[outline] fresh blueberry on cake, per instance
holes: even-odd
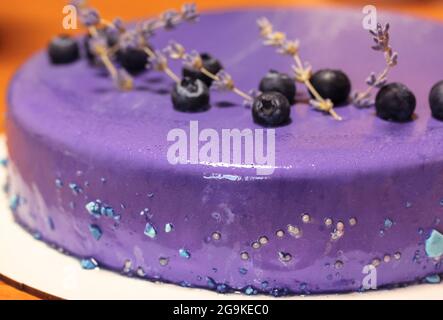
[[[398,83],[391,83],[382,87],[377,94],[375,103],[377,116],[385,120],[391,120],[397,122],[404,122],[411,121],[416,105],[416,97],[404,84]]]
[[[441,81],[437,83],[432,87],[429,97],[429,102],[431,109],[433,117],[439,120],[443,120],[443,81]]]
[[[284,124],[288,122],[290,118],[290,104],[288,100],[285,96],[278,92],[266,92],[255,98],[252,108],[253,117],[255,122],[267,126],[276,126]]]
[[[340,105],[346,103],[349,97],[351,90],[351,83],[347,75],[341,70],[336,70],[326,69],[324,70],[320,70],[316,72],[312,76],[311,81],[313,86],[323,98],[329,99],[336,105]]]
[[[200,111],[208,108],[210,99],[209,90],[205,83],[199,79],[194,79],[186,77],[174,86],[172,93],[172,101],[175,109],[186,112],[191,112]]]
[[[296,89],[296,85],[294,79],[287,74],[278,72],[274,70],[270,70],[261,81],[259,85],[259,90],[262,92],[278,92],[285,96],[291,105],[295,103]]]
[[[198,14],[193,4],[146,19],[127,23],[104,16],[81,1],[74,1],[84,33],[78,37],[55,37],[48,49],[37,53],[19,69],[9,85],[7,114],[8,178],[7,196],[14,220],[37,239],[72,255],[85,270],[106,269],[153,282],[165,282],[190,288],[204,288],[221,293],[264,294],[272,296],[303,294],[338,293],[396,287],[426,281],[437,281],[443,270],[443,122],[432,118],[443,119],[443,74],[443,26],[438,23],[380,12],[378,24],[364,31],[360,10],[339,10],[268,8]],[[77,41],[86,37],[91,63],[79,53]]]
[[[48,52],[51,62],[55,64],[68,64],[76,61],[79,57],[79,48],[77,40],[67,35],[60,35],[53,38],[49,45]]]

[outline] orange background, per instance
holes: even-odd
[[[40,48],[45,47],[49,39],[56,34],[64,32],[61,25],[62,17],[62,8],[69,1],[61,0],[1,0],[0,9],[0,115],[0,133],[4,130],[4,116],[6,105],[5,99],[8,82],[14,72],[27,57]],[[352,6],[360,8],[368,4],[376,5],[378,9],[386,9],[404,12],[410,14],[443,21],[443,0],[437,0],[305,0],[194,0],[201,11],[219,8],[227,8],[257,6]],[[193,0],[90,0],[90,4],[98,9],[104,17],[120,17],[126,20],[154,15],[171,8],[179,8],[184,2]],[[23,299],[31,297],[0,282],[0,299]]]

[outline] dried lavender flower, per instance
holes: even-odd
[[[173,10],[169,10],[169,11],[164,12],[161,17],[161,19],[164,25],[162,26],[166,29],[173,29],[177,25],[180,23],[180,15],[177,11]]]
[[[97,10],[88,8],[85,8],[80,10],[80,19],[83,24],[88,27],[96,26],[101,23],[100,22],[100,16]]]
[[[190,22],[194,22],[199,18],[199,14],[198,14],[196,5],[195,3],[192,3],[188,4],[184,4],[182,8],[182,19],[185,21]]]
[[[150,66],[155,70],[158,71],[165,71],[168,67],[168,60],[166,56],[161,52],[159,51],[155,51],[155,55],[149,57]]]
[[[371,99],[371,93],[374,88],[382,88],[388,81],[388,75],[391,68],[396,66],[398,62],[398,53],[393,50],[390,44],[390,35],[389,33],[390,27],[389,23],[383,25],[379,23],[377,26],[376,30],[369,31],[375,44],[371,47],[373,50],[383,52],[386,65],[384,70],[377,75],[373,71],[366,80],[368,87],[365,91],[353,93],[352,100],[357,107],[368,107],[374,105],[374,103]]]
[[[213,82],[212,86],[215,90],[222,91],[232,91],[235,87],[235,85],[231,75],[224,70],[222,70],[215,75],[217,79]]]

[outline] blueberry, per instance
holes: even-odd
[[[79,47],[77,41],[71,37],[67,35],[59,35],[51,40],[48,49],[49,56],[52,63],[57,64],[66,64],[71,63],[75,61],[79,58]]]
[[[127,48],[125,49],[119,50],[118,55],[118,59],[123,68],[125,68],[128,72],[133,73],[137,73],[145,70],[148,63],[148,57],[147,53],[143,50],[135,48]]]
[[[430,93],[429,98],[429,102],[431,109],[433,117],[439,120],[443,120],[443,81],[440,81],[434,85]]]
[[[375,104],[377,116],[385,120],[391,120],[397,122],[406,122],[411,120],[416,106],[416,99],[413,93],[404,85],[400,83],[391,83],[382,87],[377,94]]]
[[[201,56],[203,63],[203,67],[213,74],[217,74],[223,67],[219,60],[218,60],[207,53],[203,53],[199,56]],[[203,81],[209,88],[214,80],[206,75],[200,72],[195,70],[188,67],[184,67],[182,73],[183,77],[187,77],[193,79],[199,79]]]
[[[256,123],[267,126],[276,126],[284,124],[288,122],[290,118],[290,104],[288,100],[285,96],[278,92],[267,92],[262,94],[255,99],[253,103],[252,110],[253,118]]]
[[[351,91],[351,83],[347,75],[343,71],[339,70],[324,69],[316,72],[311,78],[311,82],[313,86],[324,99],[329,99],[336,105],[341,105],[347,102],[349,95]]]
[[[259,86],[259,90],[263,92],[278,92],[284,95],[288,100],[290,104],[294,104],[295,100],[296,91],[296,87],[294,79],[291,79],[288,75],[284,73],[280,73],[274,70],[270,70],[266,75],[261,81]]]
[[[194,112],[207,110],[209,107],[209,101],[210,99],[209,90],[206,84],[202,81],[198,79],[184,78],[181,82],[175,85],[173,90],[171,94],[172,96],[172,101],[175,109],[180,111],[189,112]]]

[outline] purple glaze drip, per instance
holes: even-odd
[[[208,112],[196,114],[179,113],[172,108],[168,91],[173,84],[162,74],[146,73],[136,78],[136,90],[122,93],[114,89],[112,81],[84,60],[65,66],[50,66],[45,52],[37,54],[17,73],[10,87],[7,132],[10,157],[10,194],[26,200],[15,204],[14,214],[18,223],[41,234],[43,240],[63,248],[81,258],[95,257],[100,266],[120,271],[131,266],[133,272],[140,269],[147,278],[222,291],[241,290],[247,293],[261,291],[271,294],[337,292],[361,289],[364,265],[377,264],[378,286],[410,282],[442,271],[441,265],[426,256],[424,242],[431,229],[443,229],[438,223],[443,217],[440,201],[443,197],[443,124],[431,118],[426,97],[433,84],[442,78],[441,63],[443,29],[441,25],[400,16],[380,16],[381,20],[391,22],[393,43],[402,56],[401,63],[389,76],[408,85],[416,93],[418,120],[405,124],[388,123],[375,117],[374,110],[359,110],[351,106],[338,109],[345,120],[339,123],[301,104],[292,108],[292,124],[276,130],[276,169],[273,175],[264,180],[248,179],[255,176],[255,168],[197,165],[171,166],[166,159],[168,131],[174,128],[188,129],[189,121],[198,120],[201,128],[258,128],[236,95],[212,93],[212,108]],[[154,41],[156,46],[164,47],[169,39],[176,39],[187,47],[209,52],[220,59],[242,89],[255,88],[261,78],[270,68],[289,73],[291,61],[262,46],[255,22],[260,16],[267,16],[279,30],[286,30],[290,38],[301,38],[301,55],[317,69],[326,67],[341,68],[349,75],[355,89],[362,89],[367,72],[379,69],[383,62],[378,54],[370,50],[370,37],[362,28],[360,13],[351,11],[297,10],[282,9],[244,11],[203,15],[200,23],[159,35]],[[119,219],[89,214],[84,205],[98,199],[113,208]],[[144,235],[147,220],[158,228],[154,238]],[[92,224],[103,232],[99,240],[94,239],[87,227]],[[163,225],[174,224],[173,233],[164,232]],[[81,192],[73,192],[69,185],[81,187]],[[226,101],[235,103],[233,107],[222,107]],[[390,228],[385,228],[386,218],[393,222]],[[139,215],[147,207],[149,215]],[[306,212],[310,220],[301,219]]]

